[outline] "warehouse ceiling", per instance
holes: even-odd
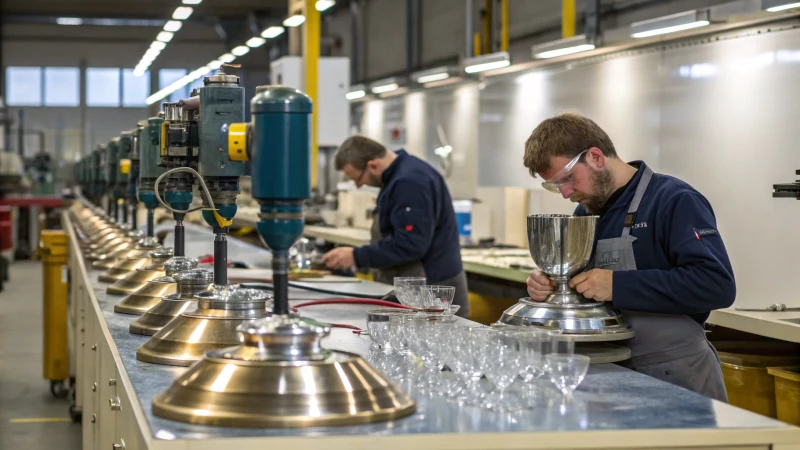
[[[100,17],[107,18],[165,18],[169,16],[176,6],[180,6],[180,0],[2,0],[2,15],[19,15]],[[206,0],[198,5],[192,5],[195,9],[195,19],[217,16],[245,16],[252,13],[285,13],[287,5],[287,0]]]

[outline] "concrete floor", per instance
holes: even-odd
[[[13,263],[10,267],[10,280],[0,294],[0,450],[45,449],[54,448],[69,450],[81,448],[81,426],[70,422],[68,413],[69,403],[68,399],[57,399],[52,396],[49,389],[49,381],[42,378],[42,267],[39,261],[22,261]]]

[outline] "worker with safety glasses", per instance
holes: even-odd
[[[576,114],[565,114],[545,120],[537,126],[525,144],[524,163],[534,177],[539,176],[545,180],[542,184],[545,189],[578,203],[575,215],[599,215],[593,261],[588,270],[573,277],[568,284],[587,298],[612,304],[615,309],[621,310],[635,332],[635,337],[621,342],[631,349],[632,357],[626,365],[634,370],[683,387],[715,399],[726,401],[727,397],[717,352],[705,336],[704,324],[712,310],[729,307],[734,302],[736,290],[733,271],[710,204],[705,197],[686,183],[673,177],[655,173],[642,161],[626,162],[619,158],[610,137],[592,120]],[[527,280],[528,292],[533,300],[542,301],[553,291],[554,283],[541,271],[533,270]]]

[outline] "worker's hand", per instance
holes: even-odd
[[[332,250],[323,255],[323,260],[328,268],[333,269],[346,269],[355,266],[354,255],[354,249],[351,247],[340,247]]]
[[[604,269],[593,269],[574,276],[569,282],[569,286],[575,289],[585,297],[599,302],[611,301],[613,292],[612,287],[613,271]]]
[[[541,271],[536,269],[531,271],[527,280],[527,291],[533,301],[544,301],[554,290],[556,283]]]

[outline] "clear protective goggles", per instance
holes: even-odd
[[[555,175],[548,180],[542,182],[543,188],[552,193],[561,193],[561,186],[571,181],[571,170],[580,160],[583,155],[589,151],[588,148],[577,155],[563,168]]]

